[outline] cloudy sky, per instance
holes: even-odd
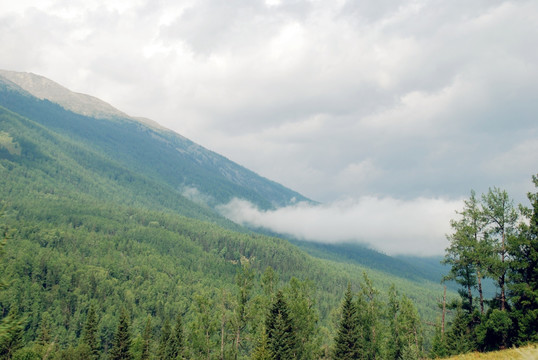
[[[148,117],[249,168],[324,204],[314,208],[300,205],[270,213],[261,212],[238,200],[224,208],[239,222],[246,221],[319,241],[365,241],[389,253],[412,252],[426,254],[441,253],[445,246],[444,234],[450,231],[448,221],[472,188],[480,194],[495,185],[505,189],[520,203],[531,188],[531,175],[538,172],[538,1],[453,0],[449,1],[375,0],[348,1],[220,0],[169,1],[165,0],[0,0],[0,69],[39,73],[73,90],[97,96],[130,115]],[[324,224],[317,230],[312,221]]]

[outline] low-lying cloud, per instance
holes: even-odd
[[[367,196],[354,200],[348,200],[322,205],[302,203],[274,210],[260,210],[248,201],[236,199],[225,205],[220,206],[221,213],[236,223],[253,227],[263,228],[303,240],[326,243],[356,242],[369,245],[373,248],[391,255],[408,254],[425,256],[442,254],[447,246],[446,234],[450,232],[450,220],[456,217],[455,211],[462,208],[462,200],[451,200],[439,198],[418,198],[411,200],[401,200],[390,197],[382,198]]]

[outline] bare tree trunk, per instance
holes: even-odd
[[[238,327],[237,329],[235,343],[235,359],[239,358],[238,357],[239,350],[240,336],[240,328]]]
[[[500,283],[499,283],[501,290],[501,311],[505,311],[505,300],[506,302],[505,293],[505,274],[506,270],[504,269],[505,259],[506,248],[505,247],[505,232],[503,231],[502,237],[501,258],[502,268],[501,270],[502,274],[500,278]]]
[[[480,272],[478,269],[477,274],[478,287],[480,306],[481,313],[483,316],[484,312],[484,303],[482,286],[481,281],[482,277]]]
[[[441,335],[442,339],[444,337],[445,329],[445,324],[446,306],[446,290],[447,288],[445,284],[444,289],[444,291],[442,309],[442,318],[441,331]]]

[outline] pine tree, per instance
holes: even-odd
[[[266,330],[268,347],[273,360],[287,360],[296,359],[297,341],[294,329],[289,313],[288,306],[284,299],[282,292],[280,290],[277,294],[276,299],[266,319]]]
[[[500,289],[500,310],[505,312],[506,306],[506,296],[505,291],[507,267],[507,244],[508,238],[514,235],[518,216],[513,206],[513,202],[509,197],[506,191],[495,188],[489,190],[487,194],[482,196],[482,211],[490,226],[489,235],[493,241],[494,245],[495,257],[492,257],[489,266],[489,270],[492,276],[496,278],[497,284]]]
[[[429,354],[430,358],[446,358],[449,354],[446,343],[446,337],[442,331],[442,327],[440,323],[438,323],[435,328],[435,332],[434,336],[432,340],[432,346]]]
[[[152,317],[148,316],[146,322],[144,330],[142,336],[142,348],[140,360],[146,360],[150,359],[151,349],[151,318]]]
[[[97,338],[98,330],[98,323],[94,306],[91,304],[88,312],[86,322],[84,327],[83,340],[84,344],[88,345],[93,359],[99,358],[99,352],[100,346]]]
[[[238,273],[236,277],[236,282],[238,291],[237,296],[237,304],[234,312],[233,323],[235,334],[234,344],[235,360],[238,357],[242,340],[242,333],[244,332],[251,314],[249,312],[249,304],[251,296],[251,292],[253,284],[254,274],[248,265],[243,265]]]
[[[16,308],[12,308],[7,316],[0,320],[0,360],[5,358],[9,359],[15,351],[22,347],[23,326],[22,321],[18,318]],[[3,239],[0,243],[0,259],[3,255],[4,247],[7,237],[7,230],[1,229],[3,232]],[[5,288],[6,284],[0,278],[0,290]],[[0,215],[2,215],[1,210]]]
[[[157,358],[161,360],[167,360],[168,358],[168,353],[169,347],[168,345],[170,341],[171,335],[171,330],[170,323],[168,319],[166,319],[163,326],[161,330],[161,335],[160,337],[158,350],[157,354]]]
[[[462,310],[461,306],[458,306],[451,326],[445,334],[445,342],[446,350],[450,356],[465,353],[474,350],[476,346],[472,330],[469,325],[471,324],[470,315]]]
[[[392,285],[388,292],[389,300],[387,310],[387,314],[389,322],[389,329],[387,350],[387,359],[397,359],[401,358],[404,345],[402,342],[401,330],[401,326],[399,318],[400,312],[400,301],[398,297],[398,294],[394,285]]]
[[[125,309],[122,309],[119,320],[117,330],[115,334],[112,348],[110,352],[110,360],[130,360],[133,358],[131,354],[131,340],[129,326],[128,316]]]
[[[418,359],[422,357],[423,341],[421,322],[416,308],[411,300],[404,295],[400,301],[399,330],[399,335],[402,340],[400,341],[403,345],[402,356],[401,354],[402,359]]]
[[[174,329],[169,338],[167,348],[167,355],[169,359],[182,359],[184,351],[184,338],[183,333],[182,318],[179,313],[176,318],[176,321]]]
[[[7,317],[7,321],[3,325],[0,340],[0,359],[10,359],[17,350],[23,347],[23,329],[22,322],[18,319],[17,312],[13,307]]]
[[[364,282],[360,282],[360,291],[357,298],[356,304],[359,338],[359,342],[358,346],[362,359],[375,359],[380,358],[381,354],[380,338],[380,308],[383,306],[377,298],[379,292],[373,287],[372,283],[365,272],[363,275]]]
[[[262,329],[261,335],[257,342],[256,346],[253,351],[251,358],[253,360],[271,360],[271,354],[268,345],[267,333],[266,333],[265,329]]]
[[[357,310],[354,302],[350,284],[349,283],[342,303],[341,318],[335,340],[334,352],[333,357],[336,360],[344,360],[359,359],[359,342],[357,316]]]
[[[318,318],[318,314],[313,297],[313,293],[315,289],[313,282],[307,280],[301,281],[294,277],[289,280],[289,285],[284,288],[284,294],[289,311],[290,319],[294,326],[294,331],[297,342],[297,346],[296,353],[297,359],[306,360],[317,358],[321,347],[321,340],[319,335]]]
[[[37,343],[42,346],[45,346],[50,343],[51,339],[51,331],[50,316],[48,312],[44,312],[41,318],[40,326],[38,331],[37,338]]]
[[[515,342],[522,344],[526,342],[538,342],[538,193],[528,193],[527,195],[533,209],[521,207],[522,214],[528,219],[528,223],[522,222],[520,225],[520,232],[518,236],[511,237],[509,240],[509,253],[511,258],[509,272],[508,271],[509,281],[507,286],[509,290],[509,297],[513,305],[512,316],[516,322],[517,332],[517,338]],[[538,190],[538,175],[533,176],[534,185]]]

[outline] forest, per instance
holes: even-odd
[[[447,287],[420,276],[408,276],[412,268],[391,266],[389,257],[376,255],[385,262],[382,266],[365,266],[337,254],[318,256],[324,250],[311,248],[309,253],[284,239],[242,228],[216,213],[210,204],[200,203],[182,196],[181,188],[190,170],[215,202],[245,195],[262,206],[270,206],[271,199],[224,178],[212,178],[210,164],[194,157],[181,161],[173,157],[179,144],[173,138],[159,138],[164,161],[152,149],[159,134],[132,122],[100,121],[70,113],[51,103],[0,92],[0,129],[0,232],[2,241],[0,263],[0,359],[414,359],[517,346],[537,341],[537,246],[538,193],[527,194],[531,205],[516,206],[505,191],[495,188],[477,198],[473,192],[453,222],[444,261],[448,270],[444,280]],[[493,297],[483,289],[492,282],[497,290]],[[280,201],[293,193],[285,191],[279,195]],[[123,152],[110,151],[119,144]],[[450,290],[456,284],[459,294]]]
[[[16,212],[4,203],[2,215],[2,268],[0,356],[4,359],[404,359],[435,358],[477,350],[485,351],[536,342],[538,334],[537,268],[538,254],[538,192],[527,194],[532,207],[515,206],[505,191],[493,187],[478,200],[474,191],[454,220],[444,261],[451,266],[443,281],[456,281],[460,287],[460,297],[440,302],[440,311],[433,338],[427,342],[425,328],[429,326],[419,314],[414,300],[403,294],[393,285],[385,292],[364,272],[354,281],[347,280],[342,292],[322,305],[316,292],[325,285],[321,276],[304,272],[302,280],[295,277],[281,278],[271,265],[261,269],[248,241],[253,234],[241,235],[186,218],[180,223],[174,217],[140,212],[129,208],[121,219],[102,207],[94,210],[111,217],[82,216],[73,208],[67,224],[62,213],[49,210],[44,231],[43,208]],[[176,243],[195,236],[210,251],[219,251],[220,264],[203,264],[205,256],[186,242],[179,249]],[[153,254],[146,240],[157,233],[159,241],[154,244],[162,252],[177,252],[173,263],[158,265],[164,258]],[[301,258],[291,258],[278,252],[279,243],[271,252],[277,268],[292,267]],[[485,278],[494,279],[498,291],[492,299],[483,298],[481,286]],[[240,249],[216,245],[225,236],[243,236]],[[180,238],[167,238],[165,228],[181,234]],[[91,266],[84,258],[98,260],[99,266]],[[223,279],[233,273],[232,285]],[[103,242],[95,232],[108,235]],[[533,181],[538,189],[538,177],[533,175]],[[196,253],[194,258],[180,254]],[[10,249],[15,240],[18,248]],[[162,265],[164,272],[155,271]]]

